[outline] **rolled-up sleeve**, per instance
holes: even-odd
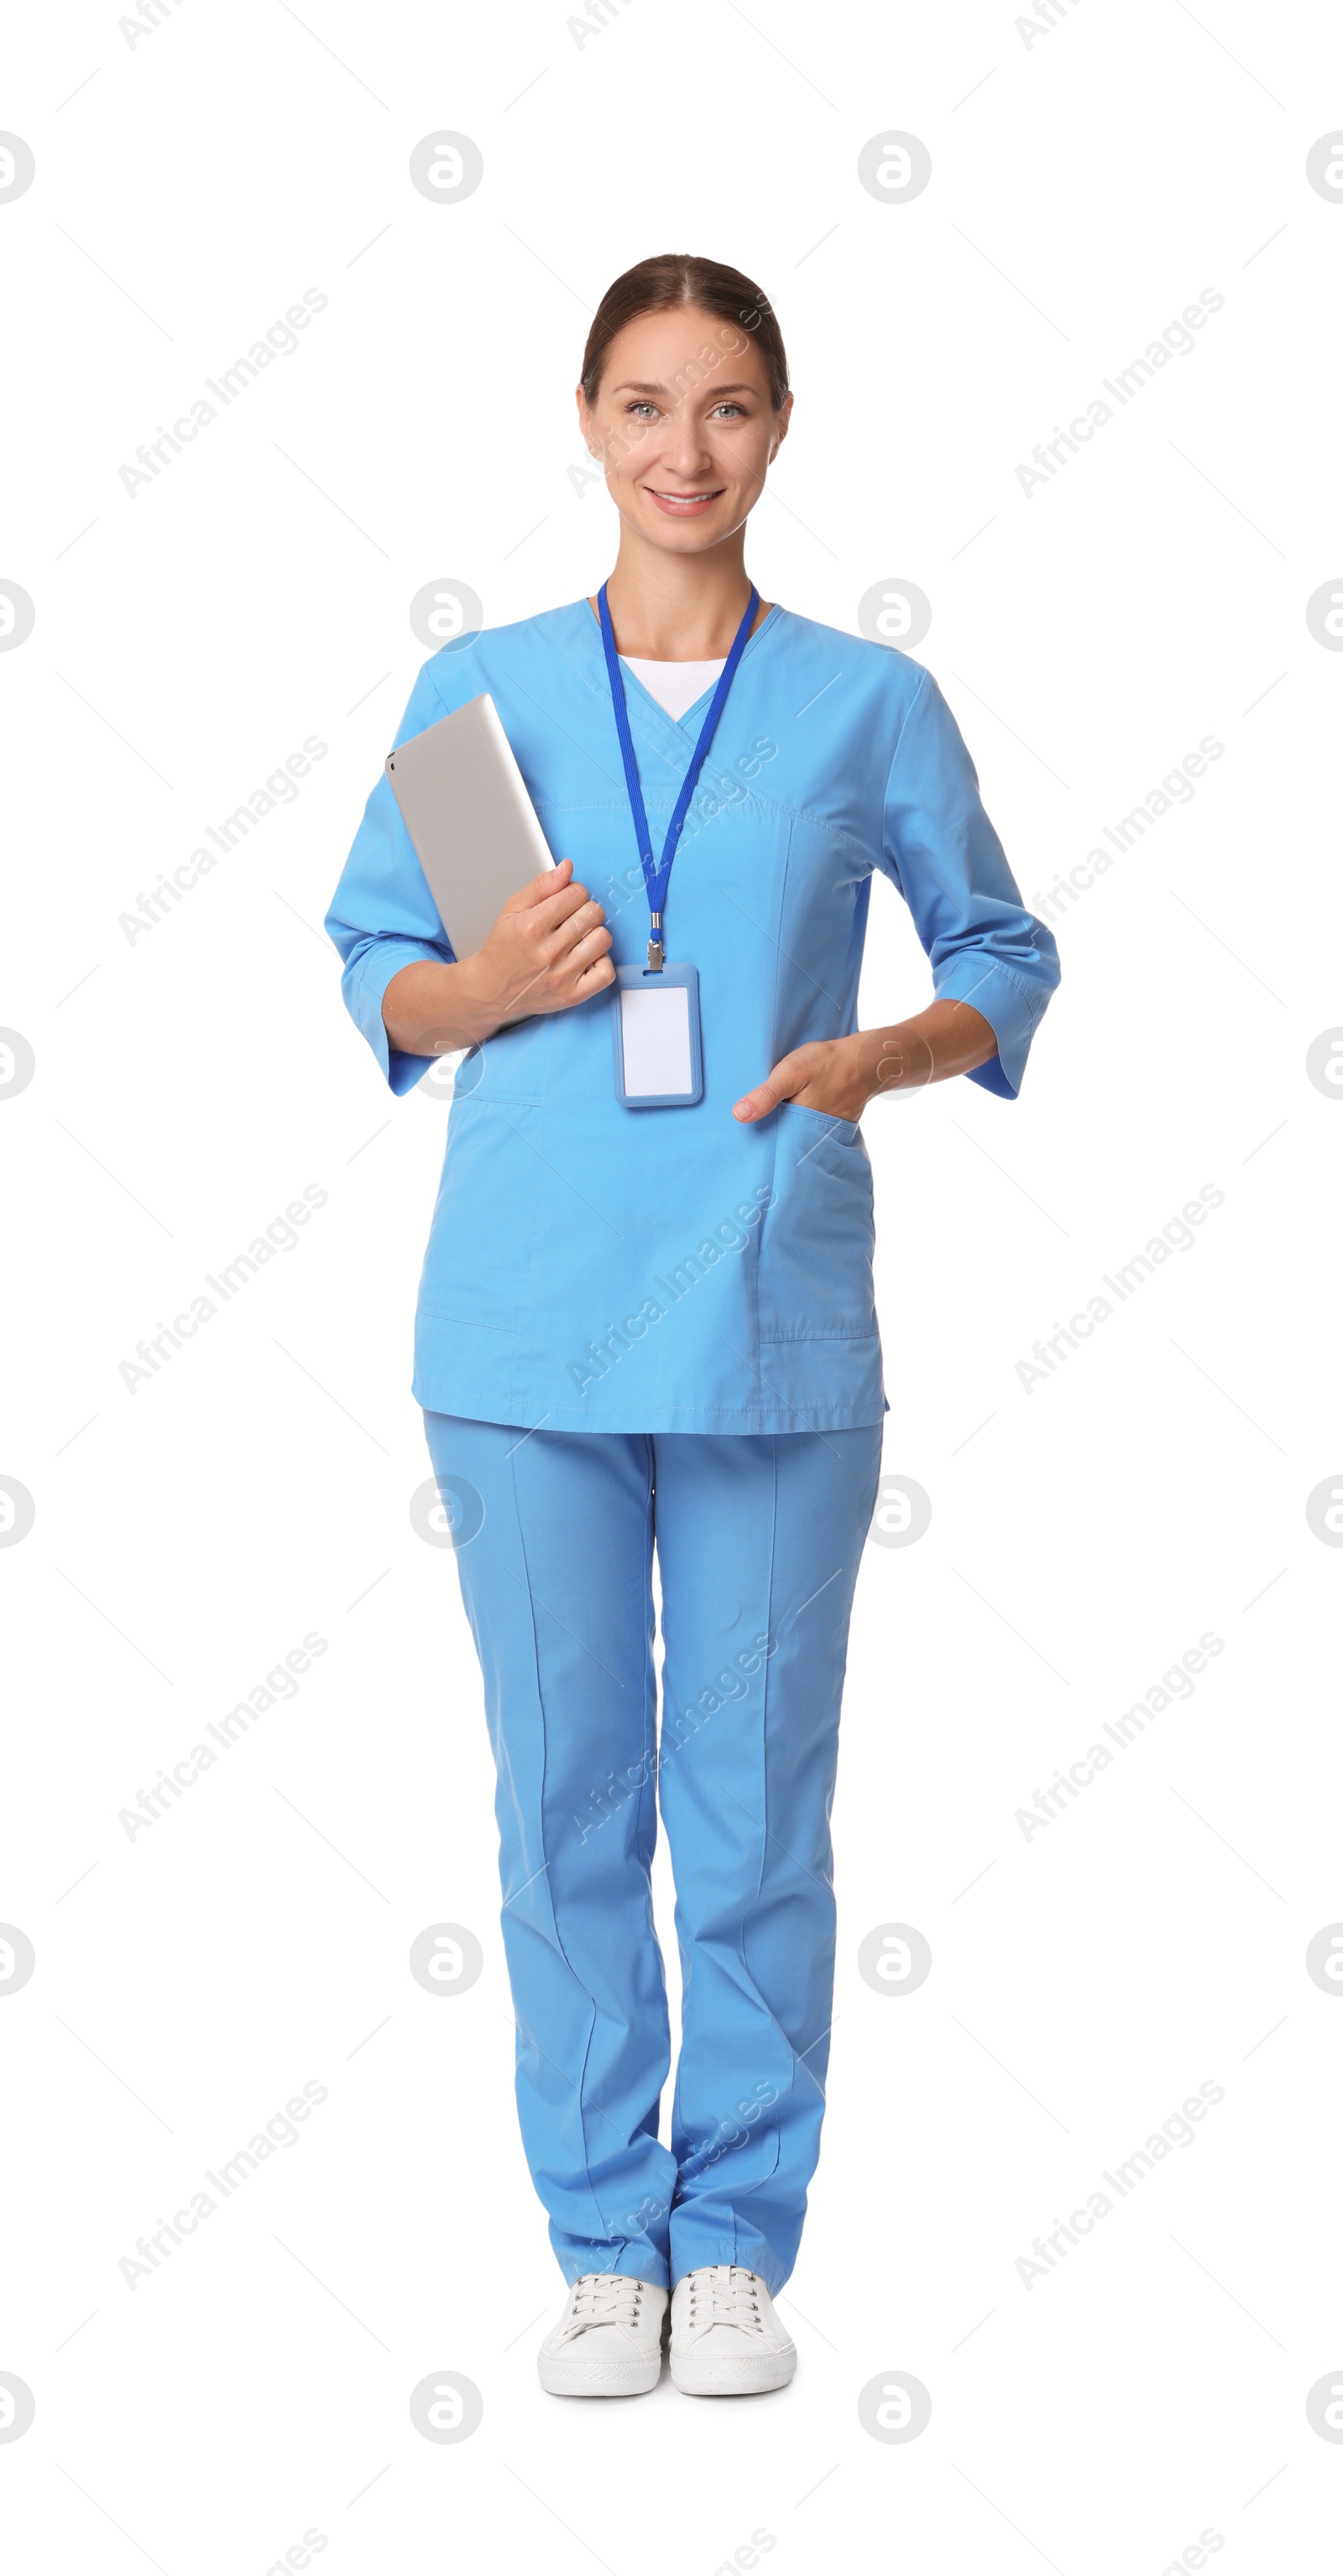
[[[382,1014],[383,997],[390,981],[406,965],[421,960],[453,964],[454,956],[385,772],[372,791],[324,924],[343,961],[342,992],[347,1008],[395,1094],[403,1094],[419,1081],[434,1059],[390,1049]],[[392,747],[426,730],[446,712],[426,665],[419,676]]]
[[[1061,974],[1056,943],[1050,930],[1025,908],[996,832],[981,804],[977,774],[950,709],[931,675],[925,672],[900,730],[886,787],[881,865],[903,895],[933,971],[935,997],[971,1003],[991,1025],[998,1041],[998,1053],[968,1078],[1005,1099],[1018,1095],[1030,1044]]]

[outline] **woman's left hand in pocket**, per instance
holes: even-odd
[[[850,1122],[859,1120],[872,1091],[861,1038],[850,1037],[809,1043],[789,1053],[774,1066],[766,1080],[735,1102],[732,1114],[744,1124],[766,1117],[784,1101]]]

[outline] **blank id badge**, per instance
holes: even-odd
[[[698,974],[695,966],[670,964],[655,972],[633,965],[619,967],[611,1003],[616,1096],[630,1109],[698,1104],[703,1093]]]

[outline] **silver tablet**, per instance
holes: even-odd
[[[504,903],[537,875],[555,864],[493,700],[485,693],[403,743],[386,757],[386,773],[456,959],[472,955],[483,945]]]

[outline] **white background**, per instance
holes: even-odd
[[[1305,156],[1343,100],[1324,10],[1081,0],[1028,43],[1009,3],[891,12],[631,1],[581,43],[556,6],[183,0],[133,45],[109,3],[16,17],[1,121],[32,146],[37,178],[0,216],[7,271],[5,576],[36,602],[32,636],[0,660],[12,800],[2,1019],[35,1049],[35,1078],[2,1105],[12,1361],[2,1469],[36,1499],[32,1533],[0,1555],[11,1649],[0,1914],[35,1944],[35,1974],[5,1999],[7,2271],[0,2364],[35,2394],[33,2427],[0,2454],[15,2570],[263,2576],[315,2531],[323,2568],[711,2572],[759,2564],[1158,2576],[1210,2530],[1228,2576],[1328,2563],[1343,2455],[1307,2423],[1306,2392],[1343,2363],[1337,2199],[1341,2000],[1306,1975],[1306,1941],[1343,1914],[1335,1655],[1340,1556],[1307,1527],[1305,1497],[1338,1470],[1336,1169],[1343,1109],[1306,1078],[1307,1046],[1343,1018],[1332,766],[1342,662],[1307,631],[1305,601],[1340,570],[1334,329],[1343,210],[1307,185]],[[1223,758],[1058,924],[1065,976],[1015,1107],[966,1084],[869,1112],[890,1396],[886,1464],[931,1494],[932,1527],[912,1549],[868,1547],[855,1614],[836,1821],[841,1927],[830,2114],[801,2260],[782,2307],[802,2356],[791,2390],[756,2404],[562,2405],[539,2392],[533,2350],[561,2292],[515,2132],[487,1745],[453,1567],[408,1517],[429,1465],[408,1387],[413,1296],[442,1146],[443,1100],[390,1101],[344,1014],[320,918],[421,659],[407,605],[438,576],[472,584],[496,624],[592,591],[614,552],[610,503],[576,486],[572,388],[589,311],[614,273],[657,248],[699,249],[756,275],[782,317],[798,404],[748,555],[763,596],[848,630],[873,583],[908,578],[933,602],[927,641],[1028,901],[1209,733]],[[118,917],[310,734],[330,747],[297,795],[133,944]],[[328,1645],[297,1691],[133,1842],[118,1815],[310,1630]],[[330,299],[300,341],[133,499],[117,472],[309,286]],[[133,1394],[118,1366],[310,1182],[328,1195],[300,1238]],[[1026,498],[1013,470],[1208,286],[1224,308],[1049,485]],[[1029,1841],[1015,1815],[1206,1630],[1225,1644],[1194,1690]],[[1197,1237],[1028,1395],[1015,1367],[1206,1183],[1225,1195]],[[329,2093],[298,2135],[132,2290],[120,2261],[309,2079]],[[1206,2080],[1225,2097],[1094,2233],[1027,2288],[1016,2263]],[[876,889],[863,1016],[919,1007],[927,969],[897,902]],[[458,205],[416,194],[406,165],[435,116],[480,146],[484,182]],[[475,1930],[486,1966],[469,1993],[433,1998],[408,1973],[411,1939],[442,1920]],[[928,145],[932,183],[909,204],[877,202],[855,166],[883,117]],[[861,1937],[892,1921],[923,1932],[934,1964],[918,1993],[875,1992],[855,1967]],[[481,2429],[440,2447],[412,2427],[410,2389],[446,2368],[482,2391]],[[906,2446],[862,2429],[858,2391],[896,2369],[930,2390],[932,2423]]]

